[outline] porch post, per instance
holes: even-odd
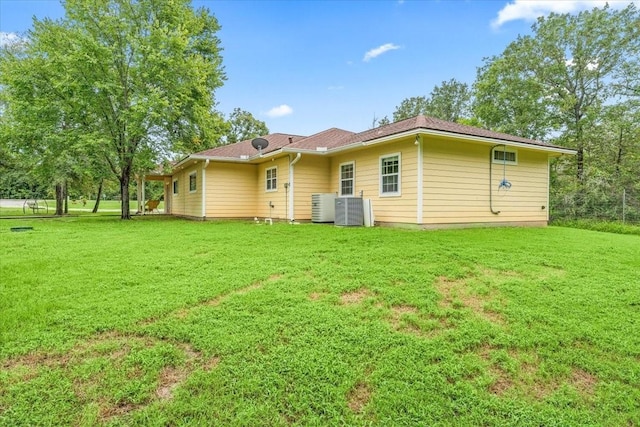
[[[143,210],[141,210],[141,199],[143,198],[142,191],[142,186],[141,179],[139,175],[137,175],[136,178],[137,187],[136,191],[137,207],[137,214],[139,214],[143,213]]]

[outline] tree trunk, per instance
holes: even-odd
[[[68,214],[68,181],[66,180],[65,179],[63,192],[64,194],[64,214]]]
[[[57,183],[55,189],[56,202],[56,206],[55,215],[59,216],[63,215],[64,195],[63,186],[61,183]]]
[[[620,166],[622,162],[623,152],[623,131],[621,127],[620,131],[620,135],[618,145],[618,150],[616,158],[615,174],[616,178],[620,176]]]
[[[128,168],[123,168],[123,171],[119,179],[120,183],[121,205],[121,219],[131,219],[130,208],[129,194],[130,172],[130,167],[126,167]]]
[[[103,186],[103,179],[101,179],[99,185],[96,199],[95,204],[93,208],[92,213],[97,213],[98,211],[100,201],[102,196]]]

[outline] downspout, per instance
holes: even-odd
[[[289,167],[289,189],[290,193],[289,200],[289,221],[294,222],[294,166],[301,158],[302,153],[297,153],[296,157],[290,162]]]
[[[417,210],[416,215],[417,224],[423,224],[423,203],[424,199],[423,188],[423,143],[422,136],[418,134],[415,139],[415,143],[418,148],[417,171]]]
[[[496,215],[500,214],[500,211],[495,211],[493,208],[493,203],[492,192],[493,188],[492,177],[492,167],[494,155],[494,152],[495,148],[502,146],[505,150],[506,152],[506,145],[504,144],[499,144],[494,146],[490,149],[489,176],[489,200],[491,213]]]
[[[206,159],[203,165],[202,170],[202,190],[201,188],[202,194],[202,218],[206,220],[206,169],[209,164],[210,160]]]

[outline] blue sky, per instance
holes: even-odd
[[[216,93],[217,109],[226,114],[239,107],[250,112],[257,118],[266,122],[271,132],[309,135],[333,127],[356,131],[370,129],[374,117],[391,116],[395,108],[404,98],[429,94],[435,85],[452,78],[472,84],[483,58],[499,54],[520,34],[528,34],[534,18],[553,12],[576,13],[581,10],[603,5],[605,1],[549,1],[529,0],[493,1],[318,1],[282,1],[202,0],[193,2],[194,7],[207,7],[223,27],[218,34],[224,49],[222,58],[228,81]],[[0,0],[0,43],[28,30],[32,24],[32,16],[60,18],[65,12],[57,0]],[[630,1],[609,1],[615,7],[625,7]]]

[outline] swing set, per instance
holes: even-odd
[[[46,200],[33,198],[34,199],[26,199],[23,204],[23,213],[26,214],[30,209],[34,215],[41,212],[39,211],[45,211],[48,215],[48,205]]]

